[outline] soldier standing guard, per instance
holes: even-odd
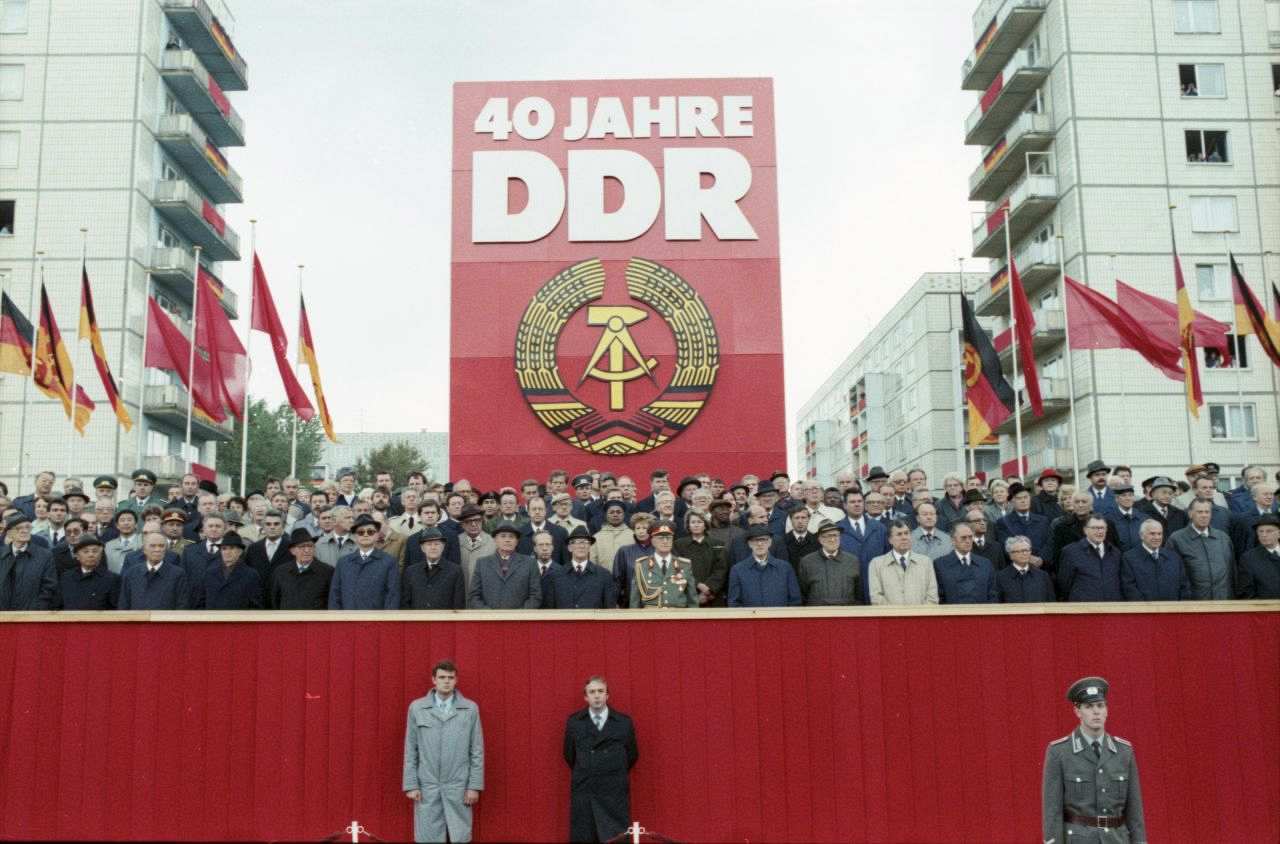
[[[1067,736],[1050,743],[1046,752],[1043,779],[1043,837],[1046,844],[1062,844],[1066,842],[1129,842],[1144,844],[1147,840],[1140,787],[1134,751],[1129,741],[1106,733],[1108,682],[1101,677],[1091,676],[1076,681],[1068,690],[1067,696],[1081,725]]]
[[[669,522],[662,522],[653,528],[651,534],[653,553],[636,559],[630,599],[630,607],[681,608],[698,607],[697,591],[691,562],[688,558],[673,556],[674,530]]]

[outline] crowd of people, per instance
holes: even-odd
[[[629,476],[589,470],[572,478],[565,470],[492,491],[478,491],[466,480],[431,484],[423,472],[411,472],[401,485],[390,473],[377,473],[371,485],[360,489],[354,471],[343,470],[336,481],[307,486],[295,478],[267,479],[264,489],[241,498],[189,474],[161,492],[151,471],[137,469],[123,498],[115,476],[99,476],[87,492],[82,480],[40,471],[30,492],[12,498],[0,483],[0,610],[218,610],[571,609],[813,606],[1076,601],[1280,599],[1280,526],[1275,477],[1259,466],[1245,467],[1241,486],[1221,490],[1214,462],[1187,467],[1185,481],[1154,475],[1135,487],[1129,467],[1092,462],[1077,489],[1051,468],[1032,479],[946,476],[936,496],[923,469],[887,472],[876,466],[863,481],[842,472],[830,488],[779,472],[730,482],[700,473],[679,478],[654,470],[644,498]]]

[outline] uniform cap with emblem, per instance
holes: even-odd
[[[134,481],[142,480],[154,485],[156,482],[156,477],[155,473],[147,469],[137,469],[132,473],[131,478]]]
[[[659,522],[650,532],[650,537],[665,536],[674,537],[674,530],[672,525],[668,522]]]
[[[573,484],[574,488],[579,488],[592,486],[593,480],[591,476],[586,474],[581,474],[574,477]]]
[[[561,493],[557,493],[552,496],[551,501],[552,505],[554,505],[563,502],[571,501],[573,499],[568,494],[563,492]]]
[[[173,508],[164,510],[162,518],[162,522],[169,522],[176,521],[181,523],[185,523],[187,519],[184,511],[179,509],[171,509]]]
[[[93,482],[93,487],[96,489],[108,488],[114,490],[118,488],[118,483],[114,477],[105,475],[96,477]]]
[[[498,523],[492,530],[492,535],[496,537],[499,533],[509,533],[518,537],[522,534],[519,529],[514,523],[505,520]]]
[[[1070,686],[1067,692],[1067,699],[1076,706],[1080,706],[1094,702],[1105,701],[1109,688],[1108,682],[1103,678],[1096,676],[1087,676],[1076,681]]]
[[[566,542],[570,542],[581,539],[586,540],[593,544],[597,541],[586,527],[582,525],[578,525],[568,534]]]
[[[419,544],[423,544],[430,541],[445,541],[444,535],[442,531],[435,527],[429,527],[421,530],[419,534]]]

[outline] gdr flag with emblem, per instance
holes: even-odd
[[[1013,389],[1001,371],[998,355],[988,336],[979,324],[967,298],[961,293],[964,371],[969,418],[969,444],[973,446],[984,442],[999,425],[1010,416],[1016,400]]]

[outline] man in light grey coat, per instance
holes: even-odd
[[[1190,524],[1172,533],[1168,542],[1183,559],[1191,588],[1191,599],[1196,600],[1231,600],[1235,594],[1235,555],[1231,541],[1226,533],[1211,526],[1213,511],[1212,502],[1198,498],[1192,502],[1188,512]]]
[[[478,705],[456,692],[457,668],[448,660],[436,664],[433,669],[433,690],[424,697],[414,700],[408,709],[402,789],[414,805],[414,840],[418,842],[444,842],[470,842],[472,834],[472,808],[478,801],[484,786],[484,759],[483,736]]]

